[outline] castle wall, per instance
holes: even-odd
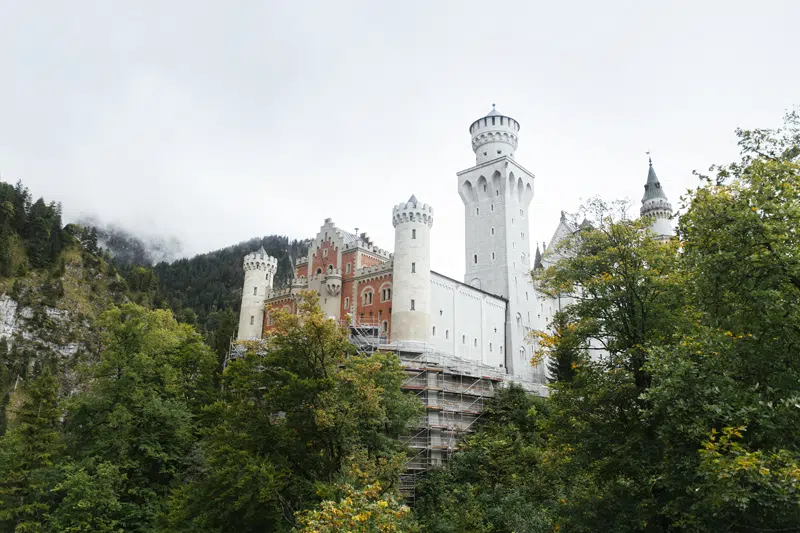
[[[491,366],[497,369],[505,369],[505,336],[506,300],[474,288],[435,272],[431,272],[431,302],[429,343],[435,351]]]
[[[379,276],[357,281],[358,292],[358,296],[356,300],[356,315],[360,323],[373,324],[384,326],[387,332],[391,326],[392,306],[391,294],[388,299],[384,299],[383,288],[392,288],[392,276],[391,269]],[[366,291],[372,291],[372,303],[364,303],[364,295]]]

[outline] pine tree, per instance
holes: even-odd
[[[55,480],[54,464],[61,448],[60,415],[58,396],[59,384],[53,375],[46,371],[24,387],[28,398],[14,415],[14,424],[0,440],[0,531],[41,531],[50,507],[50,492]]]

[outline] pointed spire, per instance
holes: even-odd
[[[419,202],[418,201],[415,195],[413,193],[412,195],[408,201],[407,204],[411,204],[415,205]]]
[[[502,114],[498,112],[495,107],[496,104],[493,103],[492,106],[492,110],[485,116],[498,116]]]
[[[542,258],[542,254],[539,247],[537,242],[537,244],[533,267],[534,270],[541,269],[543,268]]]
[[[655,170],[654,170],[651,157],[649,157],[649,167],[647,181],[645,185],[645,191],[642,200],[643,203],[650,199],[661,198],[666,199],[666,196],[657,177]],[[647,152],[649,156],[651,152]]]

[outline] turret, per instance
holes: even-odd
[[[518,143],[518,134],[520,127],[519,123],[512,118],[503,115],[497,112],[494,103],[492,110],[485,116],[473,122],[469,129],[472,136],[472,148],[476,155],[476,165],[504,156],[514,157]]]
[[[243,265],[245,276],[242,297],[242,302],[237,340],[249,340],[260,339],[262,334],[264,313],[264,304],[268,291],[273,288],[274,276],[277,269],[277,259],[268,255],[262,246],[258,251],[245,256]]]
[[[394,250],[392,316],[391,342],[405,344],[426,343],[429,337],[430,311],[430,232],[433,222],[433,207],[420,202],[412,195],[408,201],[393,207],[393,223],[395,230],[395,246]]]
[[[660,239],[669,239],[673,234],[670,218],[672,217],[672,207],[665,194],[658,179],[653,167],[652,160],[650,158],[648,175],[639,216],[643,218],[648,218],[652,220],[650,228]]]

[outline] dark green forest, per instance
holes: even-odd
[[[538,290],[570,299],[546,332],[537,332],[535,363],[549,365],[548,397],[532,396],[516,385],[503,388],[449,461],[421,481],[411,510],[398,490],[407,451],[398,438],[423,412],[415,396],[402,393],[405,372],[395,354],[358,355],[342,329],[323,315],[312,292],[301,298],[299,315],[275,312],[275,329],[260,343],[247,343],[245,355],[222,367],[221,359],[235,330],[243,254],[261,246],[281,260],[280,275],[287,280],[293,258],[304,253],[307,243],[269,236],[197,257],[152,265],[141,242],[94,226],[62,225],[59,205],[33,199],[23,185],[1,185],[0,280],[4,313],[18,317],[0,348],[0,532],[214,532],[495,533],[608,532],[743,533],[800,531],[800,118],[792,112],[780,130],[737,130],[741,158],[700,175],[701,185],[683,196],[674,239],[656,241],[645,220],[634,220],[626,203],[592,198],[575,217],[589,222],[558,244],[558,262],[532,275]]]

